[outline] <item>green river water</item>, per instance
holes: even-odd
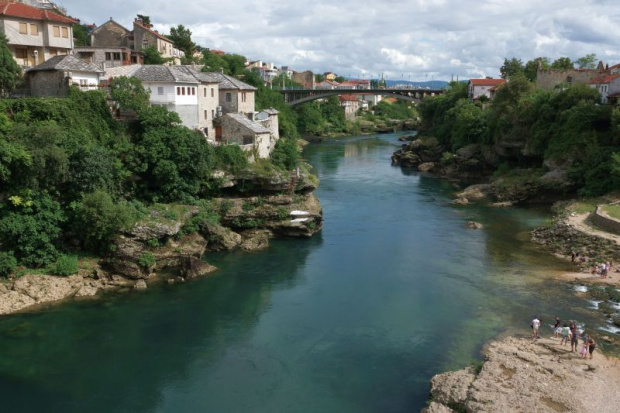
[[[576,295],[569,286],[542,275],[566,266],[529,242],[529,230],[550,217],[546,209],[494,208],[480,204],[458,207],[450,203],[456,188],[448,182],[390,165],[390,155],[399,147],[398,134],[354,137],[307,146],[304,155],[322,182],[317,192],[324,209],[324,231],[311,239],[275,240],[266,251],[255,253],[232,252],[209,256],[207,260],[222,269],[213,276],[174,286],[155,285],[142,293],[111,294],[101,299],[62,304],[39,311],[0,318],[0,412],[417,412],[427,403],[430,377],[445,370],[461,368],[480,358],[481,346],[501,333],[528,334],[530,318],[536,313],[548,324],[556,313],[564,319],[575,318],[591,326],[605,324],[600,315],[587,308],[592,304]],[[483,230],[465,229],[467,219],[483,223]]]

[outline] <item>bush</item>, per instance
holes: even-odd
[[[0,276],[7,276],[14,272],[17,265],[17,260],[11,252],[0,252]]]
[[[145,269],[149,269],[153,267],[154,266],[156,261],[155,257],[152,253],[147,251],[148,252],[143,252],[140,256],[138,262],[139,265]]]
[[[271,155],[271,160],[274,166],[287,170],[291,170],[295,168],[300,157],[300,150],[296,139],[279,139],[277,142]]]
[[[75,227],[76,235],[83,243],[86,248],[96,252],[105,252],[109,249],[109,245],[117,235],[120,230],[130,228],[137,220],[137,211],[125,202],[115,202],[107,192],[98,190],[90,194],[85,195],[80,203],[76,207]]]
[[[55,275],[60,275],[67,276],[78,273],[78,261],[77,256],[62,255],[57,261],[52,272]]]

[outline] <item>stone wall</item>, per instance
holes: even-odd
[[[31,96],[36,97],[63,97],[67,96],[69,88],[69,79],[65,77],[64,71],[35,71],[26,73],[26,81],[27,87],[30,91]]]
[[[620,221],[615,219],[611,217],[603,210],[602,210],[601,206],[597,206],[596,210],[592,215],[592,221],[598,226],[609,232],[620,235]]]
[[[568,83],[572,85],[581,84],[587,84],[587,82],[598,74],[597,70],[587,69],[570,69],[566,70],[548,69],[542,69],[537,72],[536,88],[538,89],[551,90],[563,83]]]
[[[127,29],[112,21],[108,21],[98,28],[91,36],[91,43],[93,47],[120,47],[118,46],[130,47],[128,36],[129,36],[129,32]]]
[[[183,124],[187,127],[191,129],[197,128],[199,124],[198,113],[198,105],[170,105],[173,106],[169,110],[176,112],[179,116]]]
[[[301,84],[304,88],[313,89],[315,84],[314,83],[314,74],[310,71],[307,71],[303,72],[295,72],[292,77],[292,81],[296,83]]]

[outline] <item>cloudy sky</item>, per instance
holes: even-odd
[[[252,60],[261,60],[300,71],[311,70],[316,73],[333,71],[343,76],[372,78],[384,73],[388,79],[421,80],[498,76],[504,57],[519,57],[525,62],[538,56],[578,58],[594,52],[600,60],[612,64],[620,62],[620,4],[615,0],[319,0],[310,1],[274,0],[110,0],[103,1],[61,0],[56,3],[66,8],[69,14],[86,23],[102,24],[111,17],[130,29],[136,14],[148,15],[157,30],[168,34],[170,27],[182,24],[192,31],[194,41],[201,46],[241,54]]]

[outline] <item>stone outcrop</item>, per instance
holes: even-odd
[[[26,274],[11,283],[4,284],[0,284],[0,314],[8,314],[23,310],[30,307],[55,302],[74,297],[84,297],[93,296],[103,289],[111,288],[112,284],[108,285],[103,280],[96,280],[78,275],[63,277],[47,275],[31,274]]]
[[[485,360],[478,373],[472,366],[463,370],[441,374],[431,378],[431,405],[422,411],[427,413],[456,411],[461,412],[549,412],[620,411],[620,367],[615,363],[608,362],[600,353],[596,354],[594,360],[583,360],[575,353],[571,353],[568,346],[560,346],[560,340],[543,339],[533,344],[531,339],[510,337],[489,344],[484,352]]]

